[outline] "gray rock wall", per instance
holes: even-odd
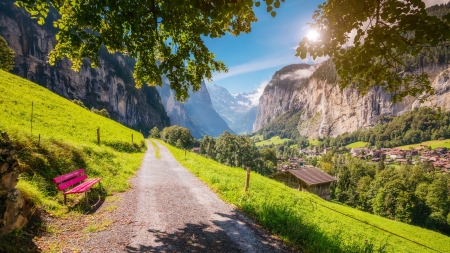
[[[425,70],[430,74],[432,85],[435,90],[435,94],[420,97],[426,100],[422,104],[418,98],[410,97],[405,98],[399,103],[392,103],[392,95],[385,93],[381,87],[375,87],[363,96],[354,88],[340,89],[337,84],[331,84],[324,80],[317,78],[301,77],[297,74],[299,70],[306,72],[305,67],[300,65],[296,67],[288,66],[275,73],[260,99],[259,109],[253,130],[257,131],[277,117],[283,114],[291,108],[302,111],[301,117],[297,127],[301,135],[313,138],[325,136],[336,136],[348,132],[352,132],[362,128],[368,128],[377,124],[380,116],[385,115],[399,115],[420,106],[439,107],[445,110],[450,110],[450,73],[445,66],[431,66]]]
[[[16,229],[22,228],[27,222],[26,214],[24,210],[25,204],[24,198],[18,189],[15,189],[18,179],[19,174],[18,163],[12,143],[6,133],[1,133],[0,140],[0,236],[7,234]]]

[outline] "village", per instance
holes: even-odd
[[[367,161],[367,163],[377,163],[383,160],[386,165],[399,165],[403,164],[414,165],[427,162],[432,164],[436,170],[439,169],[444,173],[450,173],[450,150],[444,147],[439,147],[433,150],[430,149],[426,146],[422,145],[414,149],[404,150],[397,148],[387,148],[373,149],[365,147],[359,148],[352,148],[349,152],[352,157]],[[277,171],[271,178],[284,183],[292,188],[313,193],[325,199],[330,199],[330,187],[337,179],[318,168],[312,165],[307,165],[306,159],[302,158],[289,158],[286,163],[281,159],[278,160]],[[331,150],[330,148],[325,148],[319,153],[317,149],[301,150],[301,154],[304,154],[310,157],[319,157],[325,154]]]

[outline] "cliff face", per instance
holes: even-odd
[[[190,129],[192,135],[196,138],[201,138],[206,135],[217,137],[225,131],[232,131],[227,124],[214,109],[211,102],[211,98],[205,83],[202,83],[201,88],[196,92],[189,92],[190,98],[183,104],[174,99],[174,93],[170,88],[168,80],[164,78],[162,87],[157,87],[157,88],[161,95],[162,101],[172,124],[182,126]]]
[[[316,138],[320,136],[336,136],[348,132],[352,132],[358,129],[370,127],[378,123],[379,116],[386,115],[399,115],[418,106],[439,106],[445,110],[450,110],[450,72],[442,67],[427,68],[433,81],[433,86],[436,90],[435,94],[427,97],[425,103],[420,103],[419,98],[408,97],[399,103],[392,103],[392,96],[384,92],[382,88],[376,86],[363,97],[355,88],[340,89],[337,84],[329,82],[330,78],[321,78],[313,74],[324,70],[319,67],[300,65],[290,65],[275,73],[260,99],[259,111],[254,126],[254,131],[260,130],[263,126],[292,108],[301,112],[297,128],[300,134],[312,138]]]
[[[72,64],[67,60],[60,61],[54,66],[50,66],[47,62],[49,53],[54,47],[56,43],[55,37],[56,31],[52,26],[52,21],[55,17],[56,13],[50,13],[44,26],[37,25],[36,21],[31,19],[25,11],[16,7],[11,0],[1,0],[0,5],[0,33],[15,52],[15,66],[12,72],[39,84],[68,99],[80,99],[88,108],[106,109],[112,118],[123,124],[142,131],[145,135],[154,126],[161,128],[170,124],[169,120],[161,103],[159,94],[154,87],[145,87],[141,89],[136,89],[132,76],[133,60],[119,54],[109,55],[104,49],[101,53],[100,67],[93,70],[87,62],[83,66],[80,72],[75,72],[70,69]]]

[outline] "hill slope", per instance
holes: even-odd
[[[108,193],[127,190],[128,186],[128,180],[139,167],[146,147],[142,134],[126,127],[112,120],[91,112],[44,88],[27,80],[0,70],[0,132],[6,131],[12,140],[16,149],[22,173],[17,187],[24,193],[25,197],[42,209],[55,214],[61,214],[68,211],[62,204],[63,199],[52,182],[53,177],[84,167],[90,177],[103,177],[102,184]],[[101,135],[101,145],[97,145],[97,131],[99,127]],[[81,195],[71,196],[68,203],[72,203]],[[31,135],[31,124],[32,102],[33,104],[33,122]]]
[[[100,63],[99,68],[91,68],[88,61],[84,61],[81,70],[77,73],[71,69],[72,65],[67,59],[56,62],[55,66],[49,66],[48,61],[48,54],[56,44],[56,28],[52,27],[57,12],[50,12],[43,26],[37,24],[24,9],[16,7],[13,0],[1,0],[0,5],[0,35],[5,38],[9,45],[15,52],[15,65],[12,73],[32,81],[66,98],[82,100],[88,108],[106,109],[112,118],[145,134],[155,126],[162,128],[169,125],[170,121],[161,102],[161,99],[155,87],[145,87],[137,89],[132,75],[134,60],[117,53],[113,55],[109,54],[105,49],[101,50],[99,59]]]

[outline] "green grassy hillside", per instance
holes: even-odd
[[[177,160],[199,178],[204,181],[226,201],[236,206],[248,214],[273,233],[297,248],[301,248],[305,252],[433,252],[433,250],[412,242],[414,241],[441,252],[450,252],[450,238],[441,234],[428,230],[391,220],[327,201],[308,193],[297,191],[273,180],[254,173],[251,174],[250,186],[248,194],[243,192],[245,177],[245,171],[240,168],[231,168],[190,152],[185,159],[184,151],[164,144],[168,147]]]
[[[84,167],[90,177],[103,177],[102,184],[108,193],[123,191],[129,187],[127,181],[137,170],[142,160],[145,149],[145,143],[143,135],[112,120],[88,111],[68,100],[57,95],[42,87],[27,80],[0,70],[0,131],[6,131],[14,142],[22,171],[18,185],[20,190],[39,207],[54,214],[63,214],[67,209],[62,204],[62,196],[51,181],[53,177]],[[97,128],[101,129],[101,146],[97,145]],[[83,195],[70,195],[69,202],[74,202]],[[32,101],[34,105],[33,112],[33,129],[31,134],[31,123]],[[41,138],[39,147],[38,140],[39,133]]]
[[[365,142],[359,141],[358,142],[354,142],[347,145],[345,146],[348,148],[358,148],[367,147],[365,146],[369,143]]]
[[[411,144],[397,147],[397,148],[407,150],[411,148],[414,148],[422,146],[420,145],[427,146],[425,147],[431,146],[432,149],[435,149],[439,147],[443,147],[450,148],[450,139],[446,139],[444,140],[435,140],[423,142],[415,144]]]
[[[276,145],[284,143],[290,140],[291,139],[285,138],[281,139],[279,136],[275,136],[267,140],[263,140],[255,143],[256,146],[268,146],[272,144]]]

